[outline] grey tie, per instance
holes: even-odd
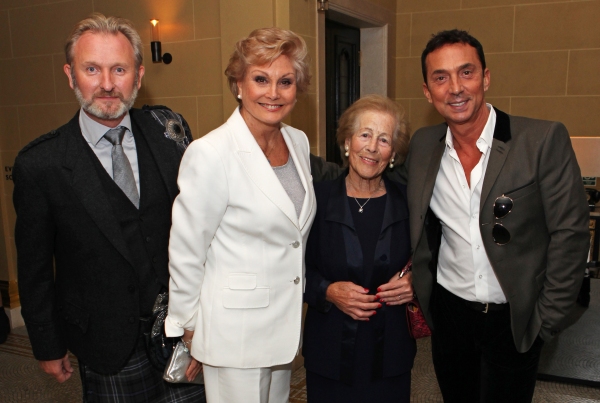
[[[129,161],[122,147],[122,141],[127,128],[122,126],[119,126],[108,131],[104,136],[113,146],[111,151],[113,171],[113,179],[116,183],[135,206],[139,209],[139,196],[132,169]]]

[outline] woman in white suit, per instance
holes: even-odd
[[[225,124],[191,144],[183,157],[178,178],[180,193],[174,204],[169,251],[171,280],[169,311],[165,327],[168,336],[181,336],[190,346],[192,356],[202,363],[208,402],[280,403],[288,401],[292,361],[300,346],[305,243],[314,218],[316,208],[309,163],[309,142],[303,132],[281,123],[295,105],[296,95],[306,90],[310,81],[305,41],[293,32],[276,28],[254,30],[248,37],[238,42],[225,72],[239,105]],[[191,378],[200,369],[195,360],[187,371]]]

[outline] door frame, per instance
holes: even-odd
[[[393,71],[389,58],[391,44],[389,40],[395,35],[395,15],[382,7],[364,0],[328,0],[328,12],[317,12],[317,72],[316,76],[317,88],[317,123],[318,135],[317,154],[326,157],[326,109],[325,22],[326,18],[347,25],[359,28],[361,32],[360,94],[363,95],[375,93],[387,96],[391,93],[389,86],[390,82],[389,78]]]
[[[349,26],[326,18],[326,66],[325,73],[327,78],[326,87],[326,143],[325,156],[327,161],[333,162],[341,165],[343,161],[342,152],[338,146],[336,137],[337,121],[342,113],[355,101],[360,98],[361,84],[360,66],[361,48],[361,32],[359,28]],[[342,55],[346,55],[347,68],[345,80],[346,94],[341,94],[342,82],[341,62]]]

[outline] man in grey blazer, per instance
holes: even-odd
[[[77,356],[83,389],[83,400],[87,402],[204,402],[203,385],[171,385],[162,380],[162,373],[149,362],[144,341],[157,295],[168,287],[168,246],[172,204],[178,192],[176,178],[185,143],[192,138],[183,136],[187,125],[182,117],[165,108],[132,108],[144,74],[141,39],[128,20],[95,14],[76,25],[67,42],[65,72],[81,106],[71,121],[30,143],[19,153],[14,166],[14,203],[17,214],[15,236],[18,260],[20,298],[24,317],[34,354],[42,369],[60,382],[68,380],[74,372],[67,350]],[[111,137],[115,128],[122,140],[116,141]],[[155,119],[158,115],[171,117],[164,121]]]
[[[404,167],[407,176],[413,262],[413,284],[429,324],[433,327],[432,352],[436,373],[445,402],[528,402],[532,400],[541,346],[569,324],[564,322],[573,307],[584,273],[589,241],[588,225],[589,215],[580,173],[566,128],[561,123],[511,116],[486,104],[484,95],[490,84],[490,73],[486,66],[482,45],[465,31],[452,30],[438,33],[428,43],[422,55],[423,89],[425,96],[445,119],[446,123],[417,130],[411,141],[409,155]]]

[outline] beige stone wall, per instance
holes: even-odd
[[[302,95],[287,122],[307,132],[313,152],[318,152],[319,134],[317,119],[319,104],[317,80],[318,45],[316,0],[1,0],[0,5],[0,87],[4,96],[0,100],[0,163],[4,173],[0,185],[0,246],[0,277],[0,290],[10,284],[10,292],[3,292],[6,305],[19,305],[16,290],[16,262],[13,236],[15,215],[12,205],[12,184],[10,170],[17,152],[31,140],[69,120],[78,108],[62,69],[64,62],[63,43],[73,24],[94,11],[125,17],[134,22],[144,42],[146,72],[136,107],[145,104],[164,104],[183,114],[189,122],[195,137],[199,137],[221,124],[231,113],[236,104],[227,87],[223,72],[234,43],[255,28],[274,25],[294,30],[306,40],[311,54],[313,82],[307,94]],[[437,113],[425,100],[421,89],[420,54],[431,33],[456,27],[468,30],[483,43],[491,73],[491,87],[487,99],[494,105],[510,113],[563,121],[573,136],[593,136],[599,134],[592,123],[600,107],[600,81],[596,73],[600,65],[600,0],[581,1],[511,0],[331,0],[345,7],[370,5],[387,10],[396,17],[389,30],[389,56],[391,61],[388,93],[407,109],[412,127],[417,128],[442,121]],[[154,64],[149,60],[150,18],[160,18],[163,52],[171,53],[174,59],[171,65]]]
[[[307,135],[312,146],[318,144],[317,115],[317,93],[316,78],[317,72],[316,68],[317,56],[317,37],[316,33],[317,13],[316,2],[308,0],[291,0],[289,3],[289,29],[302,36],[306,43],[308,48],[310,60],[311,84],[306,94],[299,96],[296,106],[292,112],[291,117],[288,123],[294,127],[304,131]]]
[[[509,113],[564,122],[572,136],[600,136],[595,122],[600,108],[600,80],[596,73],[600,67],[600,1],[532,0],[397,0],[396,83],[396,98],[408,110],[411,124],[414,129],[441,121],[440,117],[424,98],[421,87],[423,80],[420,67],[420,55],[431,34],[446,29],[458,28],[467,30],[482,42],[491,74],[491,85],[486,98],[490,103]]]

